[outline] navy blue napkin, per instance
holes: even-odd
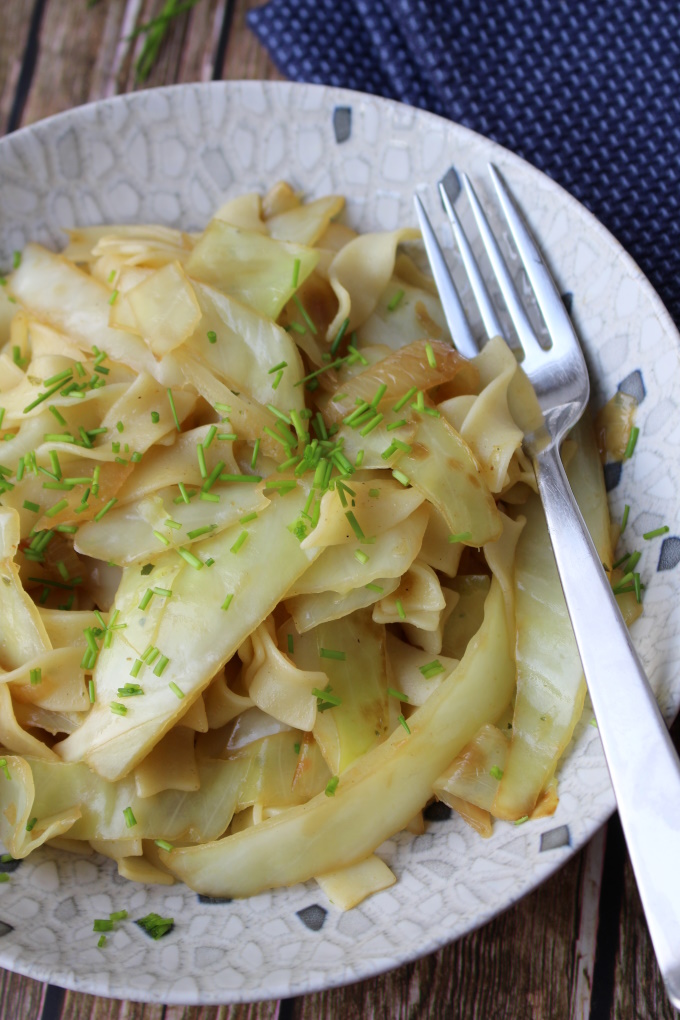
[[[515,151],[563,185],[599,218],[633,256],[657,290],[676,322],[680,325],[680,3],[675,0],[273,0],[250,13],[247,20],[283,74],[291,80],[342,86],[397,99],[455,120]]]

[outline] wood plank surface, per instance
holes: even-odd
[[[668,1020],[677,1015],[667,1003],[619,827],[610,825],[606,858],[604,832],[545,884],[482,929],[431,955],[378,977],[346,987],[284,1001],[220,1007],[174,1007],[125,1002],[61,990],[0,970],[0,1020],[384,1020],[634,1020]],[[165,0],[101,0],[88,10],[86,0],[5,0],[0,38],[0,133],[10,125],[27,124],[82,103],[139,88],[135,68],[144,42],[129,35],[161,11]],[[173,21],[144,87],[188,81],[249,78],[278,79],[282,76],[246,24],[246,13],[263,0],[202,0]]]

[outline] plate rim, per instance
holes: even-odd
[[[680,333],[657,291],[634,259],[617,239],[586,206],[549,175],[512,150],[460,123],[411,105],[370,93],[324,84],[254,79],[179,83],[130,92],[94,101],[54,114],[0,138],[0,160],[4,150],[37,132],[49,131],[104,108],[131,105],[154,94],[163,95],[191,90],[201,93],[228,93],[233,90],[258,90],[267,93],[288,93],[301,96],[313,92],[325,96],[318,108],[329,110],[345,101],[348,105],[362,101],[413,112],[414,116],[438,123],[445,132],[454,132],[457,142],[469,136],[501,158],[504,168],[510,166],[524,176],[540,175],[548,184],[551,195],[570,207],[586,220],[588,227],[608,248],[617,262],[631,270],[664,331],[671,335],[680,351]],[[253,990],[199,990],[196,996],[182,991],[159,993],[127,987],[115,965],[103,973],[112,979],[115,987],[111,988],[91,974],[85,976],[24,961],[16,962],[6,956],[0,943],[0,965],[9,971],[76,991],[107,997],[143,1002],[162,1002],[171,1005],[203,1005],[265,1001],[314,993],[372,978],[424,957],[479,929],[523,899],[566,864],[597,832],[616,809],[612,788],[591,827],[561,854],[540,869],[532,868],[529,879],[498,907],[493,906],[478,914],[473,924],[457,934],[433,938],[412,952],[378,965],[372,960],[362,973],[339,973],[337,977],[309,981],[304,975],[284,985],[269,988],[255,999]],[[680,707],[680,692],[674,709]]]

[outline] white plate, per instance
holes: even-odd
[[[389,229],[413,221],[412,190],[433,183],[454,162],[485,185],[487,160],[497,163],[527,213],[551,262],[562,292],[572,294],[572,312],[592,369],[596,402],[609,397],[622,382],[643,398],[638,414],[641,436],[633,459],[611,470],[613,516],[618,518],[626,501],[632,507],[626,540],[641,546],[646,613],[635,627],[635,641],[668,719],[680,704],[679,648],[680,462],[677,396],[680,391],[679,338],[663,306],[632,260],[588,212],[544,175],[497,145],[453,123],[396,103],[338,89],[281,83],[240,82],[186,85],[134,94],[80,108],[23,130],[0,141],[0,267],[29,239],[60,247],[60,226],[123,221],[160,222],[187,229],[201,228],[225,196],[266,187],[282,177],[314,197],[334,190],[347,196],[349,221],[362,230]],[[615,806],[598,738],[587,711],[560,772],[560,804],[554,817],[516,827],[497,822],[492,839],[483,841],[457,818],[430,822],[424,836],[398,835],[379,850],[398,876],[398,884],[345,914],[329,906],[314,882],[243,901],[209,903],[182,887],[140,887],[118,878],[113,863],[44,849],[23,862],[0,888],[0,966],[89,993],[171,1003],[220,1003],[293,995],[365,978],[433,950],[480,925],[538,885],[592,835]],[[135,919],[152,910],[176,920],[174,932],[155,943],[129,921],[98,951],[91,921],[125,907]],[[664,540],[641,542],[641,534],[666,522],[672,530]]]

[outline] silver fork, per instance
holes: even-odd
[[[533,463],[559,573],[607,761],[622,824],[652,940],[670,1001],[680,1009],[680,762],[564,472],[559,451],[562,439],[583,413],[589,399],[589,381],[584,357],[564,304],[535,241],[495,167],[488,166],[498,200],[552,343],[549,351],[541,347],[484,212],[467,175],[459,175],[507,309],[525,354],[521,365],[534,387],[543,415],[543,425],[525,436],[524,447]],[[455,346],[469,357],[479,352],[453,281],[421,201],[416,195],[415,204],[427,252]],[[488,337],[504,333],[464,231],[442,181],[439,189]]]

